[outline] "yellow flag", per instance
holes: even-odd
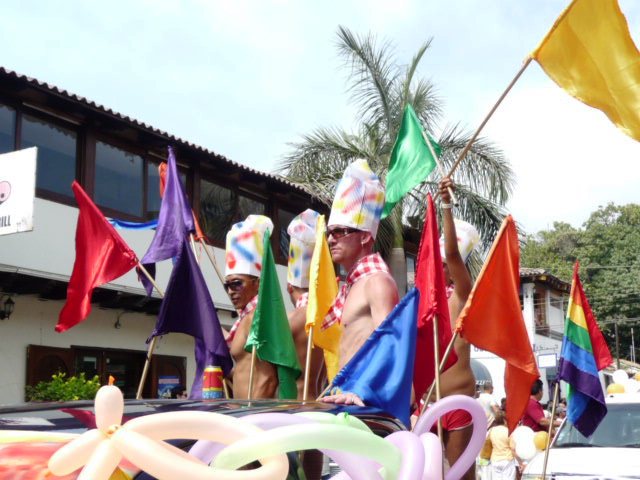
[[[305,328],[308,334],[310,328],[313,327],[313,343],[324,350],[324,355],[328,378],[331,382],[339,369],[339,343],[342,331],[342,326],[336,323],[325,330],[321,329],[323,321],[338,293],[338,287],[335,272],[325,234],[325,216],[319,216],[316,227],[316,241],[310,267],[309,298]]]
[[[620,9],[617,0],[574,0],[559,18],[538,47],[531,55],[554,81],[568,93],[584,103],[603,111],[616,126],[632,138],[640,141],[640,55],[629,33],[627,22]]]

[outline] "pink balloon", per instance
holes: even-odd
[[[442,479],[443,457],[442,445],[438,436],[430,432],[421,434],[419,437],[424,450],[425,462],[423,473],[421,479],[424,480]]]
[[[398,480],[422,480],[425,462],[425,451],[422,443],[419,437],[411,432],[405,431],[399,431],[393,433],[384,439],[399,448],[402,453],[402,462],[400,471],[398,475]]]
[[[460,409],[468,411],[472,418],[473,432],[466,449],[445,475],[445,480],[455,480],[461,478],[464,473],[475,463],[475,460],[483,445],[486,437],[487,425],[486,415],[482,406],[473,398],[462,395],[454,395],[444,398],[430,406],[425,413],[418,421],[415,426],[413,432],[417,435],[429,432],[432,427],[441,416],[451,411]]]

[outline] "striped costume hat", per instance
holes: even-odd
[[[266,231],[273,232],[273,223],[268,217],[260,215],[249,215],[244,221],[234,224],[226,237],[226,250],[225,273],[226,276],[234,274],[245,274],[259,277],[262,267],[263,245],[264,235]]]

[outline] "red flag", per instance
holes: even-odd
[[[418,328],[413,382],[416,400],[420,400],[435,378],[435,370],[433,320],[437,315],[439,339],[438,337],[440,362],[452,337],[452,333],[446,291],[445,278],[439,244],[439,235],[433,202],[430,193],[427,197],[427,210],[417,259],[415,285],[420,293],[420,299],[418,317]],[[454,364],[457,360],[456,353],[452,350],[445,365],[445,370]]]
[[[67,291],[67,300],[60,313],[58,323],[54,329],[58,332],[62,332],[74,326],[84,320],[89,314],[91,310],[91,296],[94,288],[118,278],[133,268],[138,262],[136,255],[128,246],[87,195],[78,183],[74,181],[72,187],[79,209],[79,213],[76,232],[76,258]]]
[[[509,215],[505,219],[489,253],[488,257],[457,321],[456,330],[469,342],[479,348],[492,352],[506,361],[505,374],[506,414],[509,431],[513,430],[523,415],[529,399],[531,386],[539,375],[529,338],[524,322],[519,297],[520,284],[519,275],[519,245],[517,231],[513,218]]]

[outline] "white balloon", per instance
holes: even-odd
[[[631,378],[626,380],[623,384],[626,393],[632,393],[640,391],[640,383],[636,380]]]
[[[533,438],[535,434],[531,428],[526,426],[521,425],[516,428],[511,435],[517,446],[518,443],[525,442],[523,443],[529,442],[533,443]]]
[[[533,436],[530,440],[526,440],[522,439],[519,443],[516,444],[516,455],[520,458],[525,461],[529,461],[537,454],[537,450],[533,441]]]
[[[624,384],[629,378],[627,374],[624,370],[620,369],[613,372],[612,377],[614,381],[614,383],[617,383]]]

